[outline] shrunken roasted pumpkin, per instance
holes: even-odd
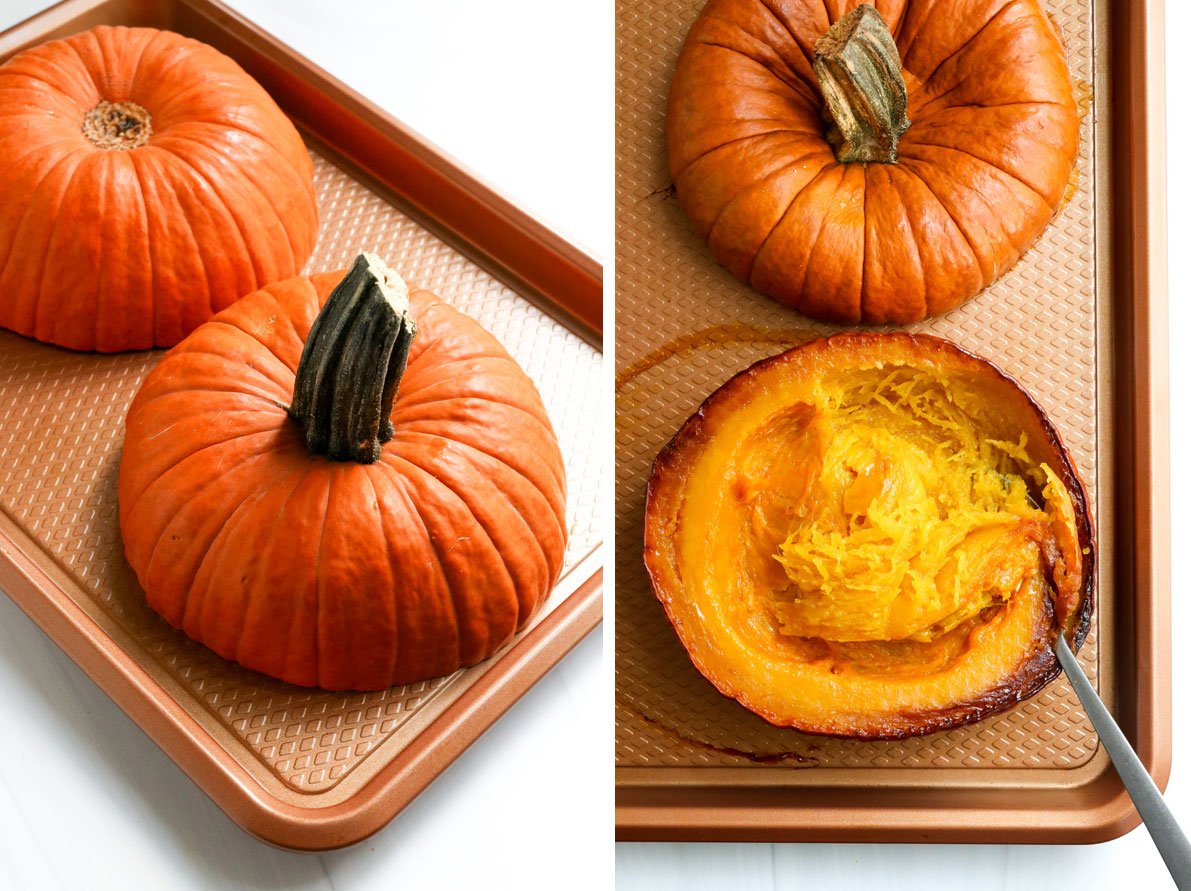
[[[527,623],[553,586],[562,565],[566,536],[564,464],[549,418],[531,380],[490,333],[427,291],[411,290],[374,255],[360,255],[350,272],[291,278],[245,297],[185,338],[146,378],[129,411],[119,479],[119,513],[126,554],[153,607],[175,626],[229,659],[286,681],[332,689],[376,689],[446,674],[489,657]]]
[[[669,168],[679,201],[718,261],[751,286],[813,318],[839,323],[904,324],[946,311],[976,294],[1007,271],[1043,230],[1061,203],[1078,149],[1078,114],[1063,48],[1054,27],[1036,0],[976,0],[969,2],[886,0],[873,6],[818,0],[710,0],[688,34],[672,83],[667,121]]]
[[[1060,673],[1051,645],[1060,629],[1077,650],[1090,627],[1095,556],[1086,495],[1056,431],[1033,399],[993,366],[936,337],[895,334],[842,334],[814,341],[757,364],[717,389],[658,456],[650,479],[645,526],[645,558],[653,587],[696,667],[721,691],[774,724],[813,733],[862,738],[896,738],[933,732],[977,720],[1035,693]]]
[[[173,345],[217,311],[264,284],[296,274],[312,252],[317,224],[312,162],[297,131],[265,91],[232,60],[206,44],[166,31],[104,26],[32,48],[0,65],[0,325],[39,340],[81,350],[116,351]]]

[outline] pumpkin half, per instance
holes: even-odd
[[[774,724],[826,735],[888,739],[928,733],[975,721],[1035,693],[1060,673],[1051,645],[1060,630],[1078,650],[1090,626],[1094,567],[1092,528],[1084,490],[1054,427],[1029,396],[995,367],[938,338],[898,334],[842,334],[814,341],[757,364],[716,390],[657,457],[649,485],[645,527],[645,559],[654,590],[695,666],[721,691]]]
[[[266,283],[296,274],[312,252],[317,224],[312,162],[297,131],[265,91],[231,59],[202,43],[164,30],[103,26],[26,50],[0,67],[0,326],[39,340],[79,350],[118,351],[172,345],[219,310]]]
[[[362,255],[349,272],[291,278],[248,295],[185,338],[147,377],[129,409],[119,480],[119,512],[125,552],[153,608],[175,626],[225,657],[288,682],[331,689],[376,689],[443,675],[487,658],[526,624],[551,589],[561,569],[566,539],[564,465],[553,430],[534,384],[490,333],[425,290],[411,290],[373,255]]]
[[[816,319],[843,324],[904,324],[946,311],[976,294],[1007,271],[1043,230],[1062,201],[1078,150],[1078,112],[1060,38],[1037,0],[883,0],[874,6],[818,0],[710,0],[687,36],[672,83],[667,121],[669,169],[679,202],[717,260],[753,288]]]

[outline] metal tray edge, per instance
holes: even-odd
[[[131,656],[111,640],[86,613],[7,536],[0,534],[0,587],[220,808],[247,831],[280,848],[315,851],[344,847],[359,842],[387,824],[575,646],[601,623],[603,547],[597,547],[567,575],[579,580],[574,590],[537,626],[501,654],[483,676],[365,786],[341,804],[322,808],[295,808],[272,795],[228,754]]]

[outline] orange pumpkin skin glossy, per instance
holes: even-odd
[[[489,332],[427,291],[412,291],[409,304],[418,329],[391,414],[395,432],[376,463],[336,462],[307,451],[300,426],[286,414],[304,341],[320,306],[342,277],[343,273],[291,278],[249,295],[186,338],[148,376],[130,408],[119,482],[120,520],[126,554],[154,609],[186,634],[245,666],[296,684],[335,689],[376,689],[443,675],[487,658],[528,622],[553,586],[561,568],[566,539],[564,465],[553,430],[534,384]]]
[[[0,266],[0,326],[46,342],[80,350],[117,351],[173,345],[216,312],[264,284],[296,274],[312,252],[317,225],[312,162],[297,131],[264,90],[232,60],[205,44],[167,31],[104,26],[27,50],[0,66]],[[100,147],[83,133],[84,118],[100,103],[133,103],[148,112],[151,134],[145,143],[122,149]]]
[[[668,167],[681,205],[718,262],[755,289],[814,318],[842,324],[905,324],[952,309],[1003,275],[1041,233],[1061,203],[1078,151],[1078,114],[1063,47],[1046,14],[1034,0],[979,0],[955,4],[922,0],[889,0],[874,3],[896,40],[908,94],[909,129],[899,138],[897,163],[838,163],[825,134],[821,94],[811,66],[816,39],[859,2],[710,0],[688,34],[672,83],[667,120]]]
[[[1051,646],[1059,625],[1077,651],[1089,631],[1093,608],[1095,558],[1093,528],[1085,492],[1056,429],[1029,395],[994,366],[941,339],[925,335],[857,333],[816,340],[758,363],[734,377],[708,398],[656,458],[647,490],[644,557],[653,589],[694,665],[716,688],[771,723],[813,734],[869,739],[898,739],[946,730],[997,713],[1041,690],[1061,672]],[[718,477],[708,485],[707,457],[715,449],[737,456],[747,447],[730,429],[759,403],[785,399],[787,387],[812,387],[832,374],[903,366],[966,379],[988,394],[1002,430],[1015,426],[1029,435],[1031,457],[1046,461],[1068,492],[1074,515],[1066,553],[1081,565],[1065,586],[1066,593],[1032,600],[1017,596],[992,616],[961,629],[960,658],[934,665],[943,641],[905,669],[867,677],[845,665],[833,665],[821,642],[784,639],[759,610],[734,606],[756,602],[735,566],[744,565],[756,533],[746,530],[737,546],[726,547],[713,532],[701,528],[699,514],[726,516],[723,505],[741,485],[741,477]],[[955,688],[962,694],[940,703],[938,691]],[[965,678],[983,678],[973,685]]]

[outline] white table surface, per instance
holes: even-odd
[[[718,891],[794,889],[821,889],[825,891],[920,891],[961,887],[966,891],[1030,891],[1036,889],[1159,891],[1174,887],[1143,827],[1120,839],[1096,846],[773,845],[618,844],[616,868],[619,891]],[[1191,551],[1186,544],[1191,528],[1191,474],[1179,459],[1186,456],[1191,425],[1191,350],[1185,342],[1191,330],[1191,276],[1186,259],[1191,237],[1191,168],[1175,162],[1168,167],[1170,270],[1171,389],[1173,541],[1173,732],[1174,760],[1166,799],[1186,830],[1191,831],[1191,655],[1179,632],[1191,619],[1188,583],[1191,578]],[[1191,54],[1174,51],[1167,56],[1168,143],[1172,160],[1177,156],[1174,147],[1191,141],[1191,127],[1185,117],[1191,93]],[[1177,34],[1191,27],[1191,3],[1166,3],[1166,34]]]
[[[602,632],[590,635],[389,826],[353,849],[320,855],[296,854],[267,847],[239,829],[6,597],[0,596],[0,710],[22,712],[27,729],[19,738],[0,739],[0,890],[60,889],[381,889],[552,888],[561,875],[609,888],[612,882],[610,689],[602,658]],[[544,0],[402,3],[356,0],[233,0],[232,5],[383,108],[402,119],[592,254],[611,255],[611,7],[602,3],[557,14],[557,6]],[[0,0],[0,30],[49,5],[41,0]]]

